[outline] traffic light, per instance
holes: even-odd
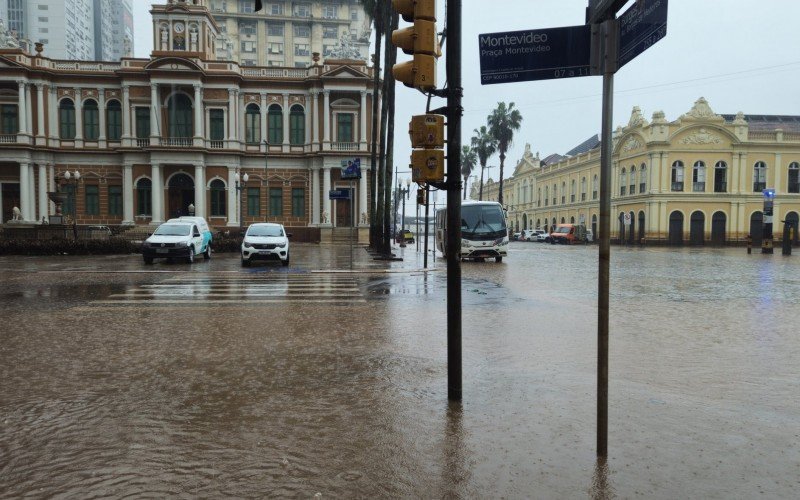
[[[419,89],[424,91],[436,89],[436,59],[440,54],[436,33],[436,0],[392,0],[393,6],[406,22],[412,22],[413,26],[393,31],[392,36],[392,43],[406,54],[412,54],[414,59],[393,65],[393,74],[395,79],[407,86]]]
[[[423,206],[427,205],[427,197],[426,195],[427,191],[427,187],[416,190],[418,191],[417,192],[417,204],[419,205],[423,205]]]
[[[444,180],[444,123],[444,116],[435,114],[413,115],[409,127],[409,133],[411,140],[412,148],[419,148],[412,150],[411,160],[412,180],[419,183],[436,182]]]

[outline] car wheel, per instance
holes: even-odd
[[[203,255],[206,260],[208,260],[211,258],[212,250],[210,244],[211,243],[209,243],[206,248],[205,253],[204,251]]]
[[[153,259],[154,258],[145,256],[144,258],[143,256],[144,263],[147,265],[152,265],[153,263]]]
[[[503,257],[502,256],[499,256],[495,257],[495,262],[497,263],[501,263],[503,259]]]
[[[195,259],[195,254],[194,249],[195,248],[191,247],[190,248],[189,254],[187,258],[187,262],[190,264],[194,263]]]

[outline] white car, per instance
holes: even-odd
[[[152,264],[155,258],[165,258],[169,259],[174,257],[185,258],[189,263],[193,263],[196,256],[202,253],[206,259],[211,259],[211,251],[210,242],[203,235],[196,223],[187,221],[164,222],[142,244],[142,256],[145,264]]]
[[[249,226],[245,234],[241,248],[241,263],[243,267],[248,267],[252,261],[259,260],[279,260],[283,266],[288,266],[290,261],[289,237],[292,235],[286,232],[283,224],[273,223],[254,223]]]
[[[533,232],[535,232],[533,241],[544,242],[546,241],[549,235],[548,234],[545,230],[539,229],[537,229]]]

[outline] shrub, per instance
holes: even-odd
[[[0,240],[0,255],[30,255],[34,256],[53,255],[99,255],[140,253],[140,246],[126,239],[113,237],[105,240],[81,240],[61,239],[39,240],[28,240],[6,239]]]

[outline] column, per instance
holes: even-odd
[[[776,194],[780,193],[782,188],[782,176],[783,170],[781,164],[781,153],[775,153],[775,159],[773,180],[773,186]],[[776,202],[774,212],[776,215],[776,221],[778,217],[777,204]],[[773,227],[778,228],[777,224]],[[766,187],[770,187],[768,183]]]
[[[240,142],[245,143],[246,139],[245,130],[245,112],[244,108],[245,104],[244,99],[244,92],[239,91],[238,96],[238,106],[236,111],[237,115],[237,121],[238,137]]]
[[[26,121],[27,115],[26,82],[22,81],[18,81],[18,116],[19,134],[28,134]]]
[[[654,178],[657,178],[656,174],[654,174],[655,166],[655,158],[654,160],[655,154],[650,152],[649,156],[648,173],[648,178],[647,183],[648,193],[658,193],[658,188],[653,183]]]
[[[740,194],[740,181],[739,183],[740,169],[739,156],[737,152],[732,155],[732,163],[728,171],[729,192],[733,194]]]
[[[324,212],[327,218],[323,218],[323,225],[325,224],[330,225],[332,220],[331,205],[331,201],[327,195],[331,188],[331,184],[330,167],[325,166],[323,176],[323,192],[324,208]]]
[[[31,221],[35,222],[39,219],[36,212],[36,194],[35,171],[33,163],[28,169],[28,194],[29,204],[28,202],[30,217]]]
[[[231,227],[239,225],[238,218],[238,211],[239,207],[238,203],[238,191],[235,189],[236,185],[235,174],[236,176],[236,168],[233,166],[228,166],[227,198],[227,220],[228,218],[227,226]]]
[[[151,225],[158,225],[164,221],[163,212],[164,191],[160,165],[158,164],[152,164],[151,168],[152,186],[152,212]]]
[[[360,118],[360,143],[359,150],[366,150],[367,134],[367,118],[366,97],[367,93],[364,89],[360,93],[361,97]]]
[[[48,207],[47,184],[48,179],[47,172],[47,168],[45,164],[38,164],[38,198],[39,214],[38,221],[42,221],[40,220],[48,215]]]
[[[19,163],[20,195],[20,209],[23,221],[31,221],[30,206],[31,203],[30,198],[29,181],[30,183],[29,172],[29,163]]]
[[[323,112],[324,116],[323,123],[324,128],[323,131],[323,149],[329,151],[330,147],[330,91],[328,90],[324,90]]]
[[[44,85],[40,83],[36,85],[37,91],[37,144],[45,145],[45,125],[44,102]]]
[[[195,167],[195,215],[199,217],[205,217],[205,192],[206,190],[204,165],[198,163]]]
[[[122,225],[134,225],[134,209],[133,198],[134,194],[133,179],[133,168],[131,164],[123,164],[123,183],[122,187],[123,205],[123,218]]]
[[[99,127],[98,144],[100,148],[106,148],[106,108],[105,89],[99,89],[98,91],[99,103],[98,101],[99,115]]]
[[[668,165],[665,161],[665,157],[666,153],[661,152],[659,155],[658,161],[659,161],[661,177],[661,182],[660,193],[667,193],[671,191],[671,165]],[[684,179],[685,177],[685,169],[684,171]],[[684,164],[684,169],[686,168]]]
[[[312,121],[312,150],[316,149],[319,150],[318,146],[319,140],[319,132],[318,115],[319,103],[318,105],[319,92],[316,90],[312,90],[312,105],[311,109]]]
[[[51,146],[57,146],[56,141],[59,135],[58,126],[58,120],[57,109],[58,105],[57,98],[57,88],[52,85],[49,88],[49,106],[48,135],[51,140]]]
[[[312,131],[312,114],[310,110],[310,99],[307,94],[305,97],[305,134],[303,138],[304,152],[312,151],[308,147],[312,141],[310,139]]]
[[[290,112],[289,107],[289,93],[282,93],[283,101],[282,115],[283,121],[283,151],[288,152],[290,148],[289,125],[289,116]]]
[[[365,164],[362,168],[362,175],[359,181],[359,212],[355,215],[358,217],[357,222],[359,226],[368,226],[368,222],[362,222],[362,217],[366,218],[368,213],[367,198],[368,187],[367,180],[369,170]]]
[[[267,132],[267,94],[263,91],[260,95],[260,115],[261,129],[262,147],[266,153],[267,149],[262,142],[268,139]]]
[[[739,167],[740,189],[741,194],[748,194],[752,192],[753,182],[748,183],[748,173],[750,174],[750,178],[752,181],[752,172],[749,168],[747,164],[747,153],[739,153]],[[749,226],[747,230],[749,233]]]
[[[232,141],[236,140],[235,124],[236,108],[236,90],[232,88],[228,90],[229,94],[228,113],[228,141]],[[232,147],[229,144],[228,147]]]
[[[150,128],[151,145],[158,145],[158,122],[160,119],[160,105],[158,95],[158,85],[154,83],[151,83],[151,103],[150,107],[151,111]],[[153,215],[155,219],[155,213]]]
[[[320,225],[320,208],[321,202],[320,197],[319,174],[320,176],[319,167],[312,167],[311,173],[312,179],[312,225]]]
[[[55,168],[53,164],[48,164],[47,166],[48,192],[56,192],[55,177]],[[49,214],[55,214],[55,203],[51,201],[49,203]]]
[[[203,147],[204,126],[203,119],[204,114],[203,112],[202,89],[199,84],[194,84],[194,90],[194,146]]]
[[[26,105],[26,116],[27,130],[28,134],[32,136],[34,135],[33,124],[33,110],[32,105]],[[33,84],[28,84],[25,93],[25,98],[28,103],[33,103]]]
[[[130,86],[125,84],[122,88],[123,95],[122,112],[122,140],[123,146],[130,146],[131,132],[131,117],[132,117],[130,101]]]
[[[75,143],[76,147],[83,147],[83,128],[82,105],[82,88],[75,88],[75,121],[76,125],[75,132]]]

